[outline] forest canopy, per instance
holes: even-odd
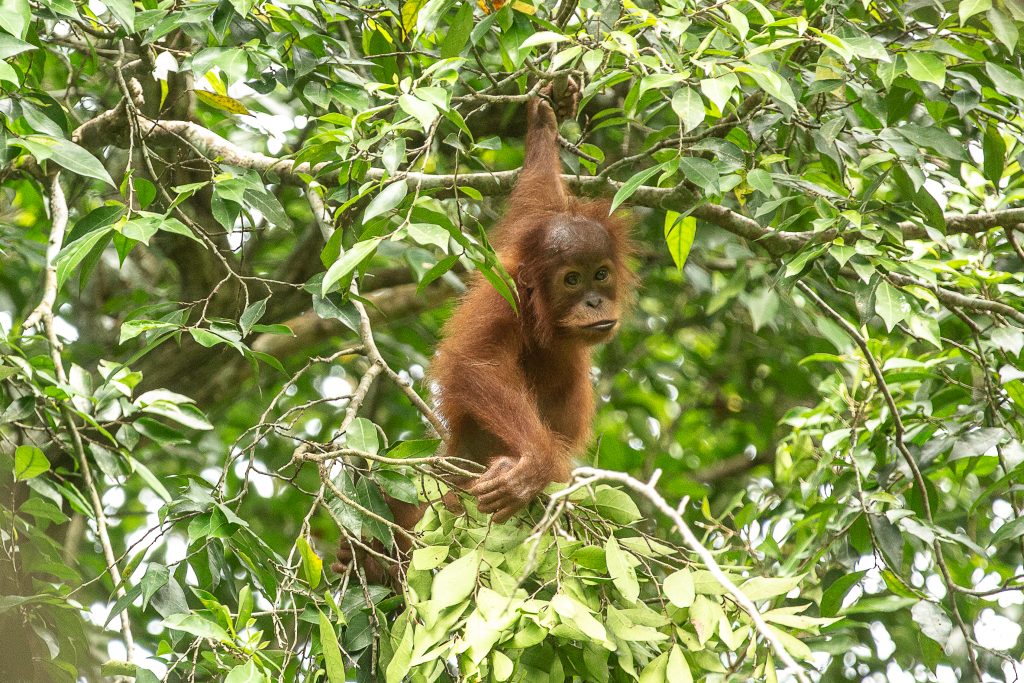
[[[0,21],[0,680],[272,681],[998,681],[1024,675],[1024,358],[1024,87],[1021,0],[508,1],[2,0]],[[384,499],[437,502],[458,465],[445,458],[427,376],[442,324],[476,272],[513,307],[518,293],[487,239],[522,164],[526,101],[570,77],[580,88],[579,110],[559,130],[565,182],[580,196],[605,198],[633,218],[639,293],[620,334],[594,356],[597,437],[569,485],[556,485],[509,524],[492,525],[467,496],[461,513],[433,504],[418,527],[400,591],[367,582],[358,565],[340,574],[329,567],[339,540],[391,556],[399,533]]]

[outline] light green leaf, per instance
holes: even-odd
[[[639,683],[665,683],[667,680],[667,672],[669,653],[665,652],[660,655],[649,662],[640,673],[639,679]]]
[[[640,512],[632,498],[625,492],[602,484],[596,490],[594,506],[601,515],[619,524],[630,524],[642,518]]]
[[[531,35],[519,46],[523,49],[539,45],[562,42],[570,39],[569,36],[551,31],[541,31]]]
[[[1006,46],[1007,50],[1013,54],[1016,50],[1019,40],[1019,30],[1013,20],[997,8],[990,8],[987,14],[993,32],[997,39]]]
[[[129,33],[134,32],[134,25],[136,14],[136,9],[132,0],[103,0],[103,2],[118,21]]]
[[[410,94],[404,94],[399,97],[399,104],[400,108],[419,122],[424,132],[428,131],[438,116],[438,112],[435,106]]]
[[[646,169],[637,173],[624,183],[614,195],[610,209],[610,213],[615,211],[618,207],[637,191],[638,188],[647,180],[663,169],[664,163],[659,165]]]
[[[732,27],[735,28],[741,41],[746,40],[749,30],[749,22],[745,15],[737,9],[732,4],[725,4],[723,8],[727,16]]]
[[[1020,99],[1024,99],[1024,80],[1014,73],[995,64],[988,60],[985,64],[985,70],[995,86],[996,90],[1005,95]]]
[[[666,679],[667,683],[693,683],[693,678],[689,665],[685,658],[681,649],[678,644],[674,644],[669,654],[666,672]]]
[[[264,674],[259,670],[252,659],[243,664],[233,667],[225,678],[223,683],[264,683],[268,680]]]
[[[739,86],[739,82],[737,76],[733,73],[729,73],[722,76],[711,79],[704,79],[700,81],[700,88],[704,95],[717,107],[719,111],[724,111],[726,105],[734,92]]]
[[[197,614],[187,613],[173,614],[163,620],[162,625],[172,630],[184,632],[199,637],[225,643],[233,642],[230,636],[223,627]]]
[[[946,67],[942,58],[930,52],[916,51],[908,51],[904,55],[907,65],[907,72],[915,80],[934,83],[941,88],[945,85]]]
[[[680,608],[686,608],[691,606],[696,596],[692,574],[690,570],[684,568],[668,576],[665,580],[662,587],[665,594],[673,605]]]
[[[742,584],[739,588],[745,595],[753,601],[757,601],[788,593],[802,581],[803,575],[774,578],[770,577],[755,577]]]
[[[610,535],[605,546],[605,555],[610,576],[615,586],[628,603],[635,603],[639,596],[640,588],[635,571],[627,553],[621,549],[615,537]]]
[[[309,584],[311,589],[316,589],[321,582],[323,561],[321,559],[304,536],[299,536],[296,540],[296,545],[299,550],[301,556],[304,576]]]
[[[986,11],[992,8],[992,0],[962,0],[959,4],[959,18],[961,26],[965,25],[970,18],[975,15]]]
[[[31,9],[27,0],[4,0],[0,7],[0,27],[18,39],[24,39],[28,26],[32,19]]]
[[[9,35],[4,34],[0,34],[0,60],[4,60],[10,57],[14,56],[23,52],[37,49],[34,45]]]
[[[390,184],[386,187],[369,202],[364,212],[363,219],[364,223],[397,207],[407,195],[408,187],[405,180],[398,180]]]
[[[15,451],[14,472],[14,478],[18,481],[22,481],[34,478],[50,470],[50,463],[42,451],[38,447],[27,445],[22,445],[17,447]]]
[[[501,652],[496,650],[492,654],[492,668],[495,679],[500,682],[508,680],[514,671],[514,662]]]
[[[480,558],[478,553],[474,550],[444,567],[433,578],[431,592],[431,601],[439,610],[462,603],[472,594],[476,587]]]
[[[379,237],[356,243],[347,251],[342,254],[330,267],[327,271],[322,282],[321,291],[321,296],[326,296],[333,286],[349,274],[365,260],[370,254],[374,252],[381,241]]]
[[[359,418],[354,419],[345,432],[346,444],[349,448],[375,454],[379,451],[379,447],[378,430],[373,422],[365,418]]]
[[[323,612],[319,612],[319,632],[326,670],[329,683],[346,683],[345,669],[337,636],[333,625]]]
[[[40,134],[32,134],[12,141],[23,146],[39,161],[51,159],[59,165],[76,174],[101,180],[111,186],[117,187],[101,162],[83,148],[71,141]]]
[[[688,87],[681,87],[673,95],[671,103],[673,109],[683,124],[684,133],[692,130],[699,126],[705,119],[705,110],[702,98],[696,91]]]
[[[695,235],[697,224],[696,218],[689,216],[683,216],[677,212],[667,210],[664,225],[664,233],[670,254],[678,269],[682,271],[690,252]]]
[[[427,546],[413,551],[411,565],[413,569],[424,571],[428,571],[437,568],[447,558],[450,548],[449,546]]]
[[[911,309],[905,295],[886,281],[881,280],[875,292],[875,311],[883,320],[889,333],[896,325],[904,320],[910,314]]]

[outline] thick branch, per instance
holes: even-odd
[[[311,165],[244,150],[210,130],[193,122],[176,120],[155,121],[139,117],[139,128],[143,137],[163,143],[190,146],[203,155],[239,167],[273,173],[288,181],[301,182],[301,175],[315,176],[322,181],[336,181],[340,169],[323,164]],[[831,233],[813,233],[777,231],[722,205],[707,203],[682,184],[671,188],[640,186],[629,199],[632,205],[683,212],[692,209],[693,215],[741,237],[758,243],[773,255],[791,253],[810,242],[829,238]],[[463,174],[429,174],[414,172],[397,173],[394,178],[403,178],[421,190],[438,190],[438,196],[455,196],[459,186],[472,187],[484,195],[506,195],[514,184],[519,171],[500,171]],[[995,227],[1024,222],[1024,207],[976,214],[945,214],[947,230],[951,234],[981,232]],[[111,144],[125,144],[118,132],[123,129],[122,120],[113,112],[100,123],[88,122],[75,131],[76,139]],[[624,183],[595,176],[563,176],[566,183],[576,192],[585,196],[607,195],[618,191]],[[896,224],[907,240],[926,237],[924,228],[913,222],[906,221]],[[370,168],[366,177],[371,180],[383,179],[386,173],[383,169]]]

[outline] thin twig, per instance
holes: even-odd
[[[66,385],[68,381],[54,324],[53,307],[56,300],[58,285],[55,259],[63,244],[68,218],[68,209],[59,178],[61,173],[55,172],[50,179],[49,203],[51,216],[51,229],[46,254],[43,294],[41,301],[26,321],[25,327],[33,326],[41,322],[48,341],[49,350],[58,384]],[[70,437],[74,454],[81,470],[84,484],[88,492],[95,519],[97,536],[103,551],[106,567],[119,598],[126,597],[127,591],[122,580],[109,534],[108,525],[103,506],[80,433],[66,402],[61,402],[59,407],[61,418]],[[131,661],[134,656],[134,641],[129,614],[127,608],[120,613],[121,632],[124,639],[127,660]]]
[[[581,486],[585,486],[604,480],[622,483],[647,498],[655,507],[672,520],[686,545],[701,558],[710,573],[750,617],[757,631],[770,645],[780,660],[801,683],[811,683],[801,666],[797,664],[762,616],[756,605],[726,575],[712,554],[695,535],[678,510],[669,505],[654,486],[662,471],[657,469],[649,482],[643,482],[625,473],[588,467],[579,467],[572,472],[576,484],[551,495],[553,499],[564,497]]]

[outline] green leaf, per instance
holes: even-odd
[[[280,202],[276,196],[266,191],[246,188],[243,193],[243,197],[247,205],[259,211],[270,224],[281,228],[288,229],[292,228],[292,223]]]
[[[23,52],[37,49],[34,45],[14,37],[0,33],[0,60],[4,60],[10,57],[14,56]]]
[[[235,630],[240,631],[246,627],[251,616],[254,603],[253,594],[251,589],[248,584],[244,584],[239,592],[238,605],[238,612],[235,621]]]
[[[739,589],[753,601],[757,601],[786,594],[801,583],[804,577],[803,575],[776,578],[770,577],[755,577],[742,584]]]
[[[379,443],[377,427],[369,420],[365,418],[355,418],[345,432],[346,440],[346,444],[349,448],[375,454],[379,451]]]
[[[435,454],[441,442],[439,439],[415,439],[401,442],[396,445],[387,452],[386,455],[396,459],[429,457]]]
[[[443,60],[459,56],[467,44],[474,24],[473,19],[474,12],[473,3],[465,1],[451,22],[449,28],[440,45],[440,55]]]
[[[916,80],[933,83],[941,88],[945,85],[946,69],[944,61],[938,56],[930,52],[916,51],[909,51],[903,54],[907,64],[907,73]]]
[[[846,574],[840,577],[835,581],[823,592],[820,604],[820,611],[823,617],[831,617],[837,614],[846,596],[852,588],[858,584],[862,578],[866,575],[866,571],[859,571]]]
[[[116,185],[100,161],[83,148],[71,141],[40,134],[31,134],[13,141],[27,149],[39,161],[51,159],[59,165],[76,174],[101,180],[116,189]]]
[[[50,470],[50,463],[42,451],[38,447],[26,445],[22,445],[17,447],[15,451],[14,470],[14,476],[15,480],[22,481],[34,478]]]
[[[224,643],[231,643],[232,639],[226,630],[221,626],[197,614],[189,613],[185,614],[173,614],[165,618],[162,623],[166,628],[187,633],[197,637],[204,638]]]
[[[441,565],[447,557],[450,549],[449,546],[427,546],[413,551],[411,565],[413,569],[424,571],[429,571],[434,569]]]
[[[418,121],[424,132],[428,131],[438,116],[438,112],[435,106],[410,94],[404,94],[399,97],[398,103],[401,109]]]
[[[739,82],[737,77],[734,73],[729,73],[719,77],[710,79],[702,79],[700,82],[700,88],[704,95],[717,107],[720,112],[724,112],[725,107],[735,90],[739,88]]]
[[[605,555],[610,576],[615,586],[628,603],[635,603],[639,596],[640,589],[636,574],[629,557],[627,553],[621,549],[615,537],[610,535],[605,545]]]
[[[989,547],[994,547],[1008,541],[1014,540],[1024,535],[1024,517],[1018,517],[1005,523],[997,529],[989,542]]]
[[[601,515],[618,524],[630,524],[641,519],[642,515],[631,497],[623,491],[606,485],[599,485],[596,491],[594,501],[594,506]]]
[[[319,632],[326,670],[329,683],[346,683],[345,669],[337,636],[333,625],[323,613],[318,610],[319,618]]]
[[[247,336],[253,327],[265,314],[269,297],[268,298],[257,301],[249,305],[243,312],[239,320],[239,326],[243,337]]]
[[[667,683],[693,683],[693,678],[689,665],[685,658],[681,649],[678,644],[673,644],[669,654],[666,672],[666,679]]]
[[[99,253],[110,239],[114,230],[114,225],[106,225],[87,233],[82,237],[65,246],[58,254],[55,260],[56,266],[58,289],[61,289],[70,275],[76,271],[81,263],[95,251]]]
[[[1005,165],[1007,147],[999,129],[990,123],[987,127],[983,139],[983,169],[985,177],[998,189]]]
[[[321,582],[323,561],[317,554],[303,535],[296,538],[296,545],[301,555],[303,571],[305,577],[311,589],[316,589]]]
[[[432,581],[431,595],[431,601],[439,610],[462,603],[472,594],[476,587],[480,558],[478,553],[474,550],[448,564],[435,574]]]
[[[727,4],[722,6],[729,19],[730,24],[736,31],[740,40],[742,41],[746,40],[749,30],[749,22],[746,16],[741,12],[731,5]]]
[[[685,86],[678,89],[673,95],[671,103],[673,109],[682,123],[684,133],[691,131],[700,125],[705,120],[705,110],[702,98],[694,89]]]
[[[623,184],[615,194],[612,201],[609,213],[613,212],[624,202],[637,191],[638,188],[647,180],[663,169],[664,163],[660,165],[643,170],[633,176]]]
[[[134,27],[136,15],[136,11],[132,0],[103,0],[104,3],[121,25],[130,33],[134,32]]]
[[[390,184],[386,187],[369,202],[364,212],[363,219],[364,223],[397,207],[407,195],[408,190],[407,183],[403,180],[398,180]]]
[[[230,3],[237,13],[242,17],[246,17],[256,3],[256,0],[230,0]]]
[[[321,296],[325,297],[335,284],[344,278],[363,262],[370,254],[374,252],[382,240],[381,238],[373,238],[355,244],[330,266],[325,275],[321,287]]]
[[[683,569],[673,573],[666,578],[662,586],[663,591],[673,605],[680,608],[686,608],[691,606],[696,596],[694,583],[692,573],[689,569]]]
[[[667,680],[667,672],[669,653],[666,652],[651,660],[644,668],[641,672],[639,678],[639,683],[665,683]]]
[[[916,603],[911,609],[911,616],[920,628],[923,634],[945,647],[953,630],[953,623],[939,604],[923,600]]]
[[[264,674],[259,670],[252,659],[243,664],[233,667],[224,679],[224,683],[264,683],[268,680]]]
[[[711,195],[720,193],[718,170],[712,162],[702,158],[685,156],[678,159],[679,167],[687,179],[702,189],[705,194]]]
[[[761,168],[756,168],[749,171],[747,175],[747,182],[751,187],[760,192],[767,197],[770,197],[774,187],[774,183],[771,173]]]
[[[937,127],[919,125],[907,123],[894,130],[916,146],[932,149],[942,156],[953,159],[968,160],[964,148],[964,144],[945,131]]]
[[[697,224],[696,218],[689,216],[683,216],[677,212],[667,211],[665,216],[664,233],[670,254],[678,269],[681,272],[688,258],[695,235]]]
[[[992,0],[962,0],[959,4],[959,18],[961,26],[965,25],[970,18],[975,15],[986,11],[992,8]]]
[[[551,31],[540,31],[528,37],[520,46],[522,48],[527,48],[540,45],[562,42],[570,39],[569,36]]]
[[[883,320],[889,333],[896,325],[904,320],[911,312],[911,308],[904,294],[884,280],[881,279],[875,292],[875,311]]]
[[[18,39],[24,39],[29,25],[32,19],[31,9],[27,0],[5,0],[0,6],[0,27]]]
[[[1007,50],[1011,53],[1015,53],[1019,39],[1019,30],[1013,20],[997,8],[990,8],[987,14],[993,32],[997,39],[1006,46]]]
[[[1024,79],[1022,79],[1016,74],[993,63],[990,61],[985,62],[985,70],[992,81],[997,91],[1003,94],[1019,99],[1024,99]]]

